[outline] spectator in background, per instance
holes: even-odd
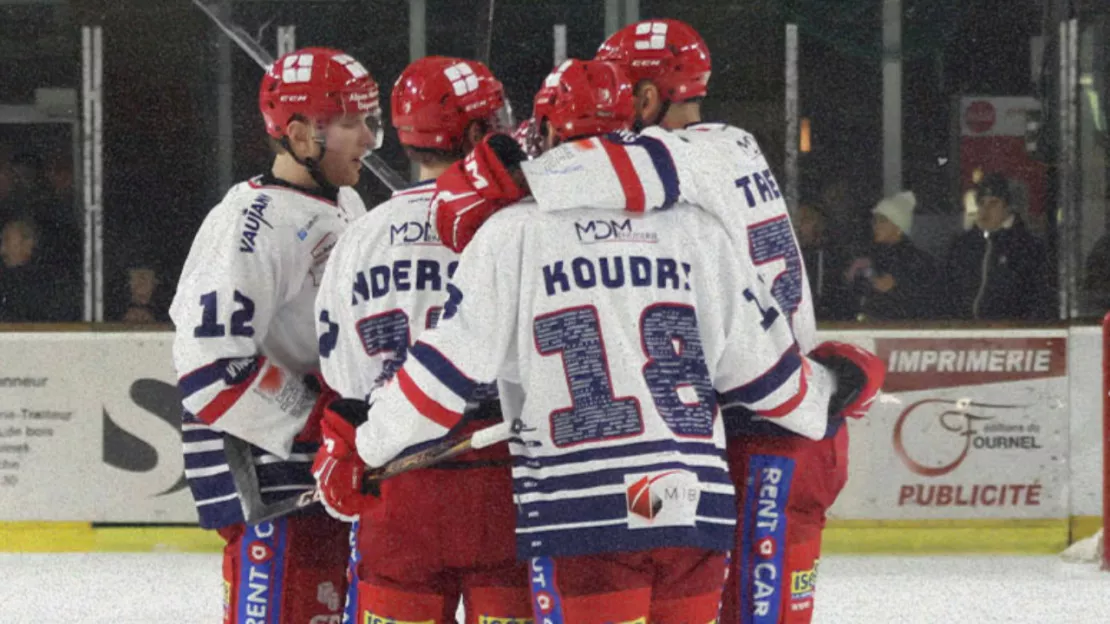
[[[819,205],[811,202],[801,203],[795,215],[795,226],[806,272],[814,299],[816,316],[820,320],[845,320],[851,317],[850,300],[842,278],[847,259],[826,241],[826,216]]]
[[[0,258],[4,266],[0,270],[0,322],[45,322],[78,320],[77,306],[66,303],[76,300],[72,292],[75,287],[69,280],[61,279],[48,267],[39,261],[39,231],[33,220],[25,217],[9,221],[0,232]]]
[[[42,156],[28,152],[14,154],[9,162],[10,190],[0,207],[0,223],[25,216],[35,221],[39,247],[37,262],[49,265],[72,281],[78,277],[77,269],[80,265],[82,230],[75,211],[72,185],[66,189],[56,188]],[[64,168],[69,164],[62,161],[58,167]]]
[[[869,256],[855,260],[847,272],[846,281],[853,284],[859,296],[858,319],[903,320],[936,318],[940,312],[936,305],[940,290],[938,266],[929,254],[915,246],[910,237],[916,201],[914,194],[907,191],[882,199],[872,211],[873,244]]]
[[[1053,295],[1049,279],[1051,274],[1044,245],[1028,231],[1023,221],[1012,209],[1013,196],[1007,179],[1000,174],[992,173],[985,176],[976,188],[977,215],[975,225],[955,240],[949,251],[946,267],[946,282],[952,314],[955,318],[993,320],[1046,320],[1054,317]]]
[[[135,324],[168,322],[168,318],[164,311],[158,309],[154,303],[154,296],[156,289],[160,282],[154,269],[146,267],[136,267],[128,270],[128,285],[130,296],[128,307],[121,319],[122,322]]]

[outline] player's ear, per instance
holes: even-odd
[[[644,80],[637,84],[634,94],[634,102],[636,115],[639,120],[652,120],[657,118],[662,111],[663,104],[660,91],[656,85],[650,81]]]
[[[294,151],[296,156],[303,157],[311,156],[313,152],[312,146],[314,142],[314,130],[311,124],[301,119],[293,119],[288,124],[286,130],[286,135],[289,145]]]

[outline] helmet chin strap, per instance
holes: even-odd
[[[295,162],[304,167],[309,173],[314,182],[323,190],[329,192],[336,191],[338,188],[327,179],[320,166],[326,152],[327,147],[326,142],[326,137],[319,133],[315,139],[320,146],[320,153],[318,157],[307,157],[303,158],[299,157],[293,149],[286,135],[281,138],[280,143],[285,150],[291,155]]]

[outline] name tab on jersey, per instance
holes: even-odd
[[[359,271],[353,283],[351,305],[357,305],[362,302],[386,296],[391,292],[404,292],[412,290],[423,291],[444,291],[446,281],[454,275],[458,262],[454,261],[447,263],[445,272],[441,261],[429,259],[404,259],[395,261],[390,264],[377,265],[365,270]]]
[[[270,207],[271,197],[264,193],[260,193],[250,206],[242,211],[243,219],[239,251],[246,253],[253,253],[255,249],[256,239],[263,225],[272,230],[273,226],[266,220],[264,213]]]
[[[548,297],[568,292],[573,288],[587,290],[600,286],[612,289],[628,286],[637,287],[650,287],[673,290],[690,290],[691,264],[670,258],[652,258],[641,256],[610,256],[597,258],[575,257],[567,263],[561,260],[542,266],[542,275]]]
[[[762,173],[757,172],[741,177],[735,181],[736,187],[742,189],[750,209],[760,204],[783,197],[770,170],[766,169]],[[759,195],[758,202],[755,195],[756,191]]]

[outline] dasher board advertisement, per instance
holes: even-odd
[[[1098,463],[1085,461],[1099,450],[1100,338],[1096,328],[1083,337],[1090,347],[1080,355],[1064,330],[884,330],[821,332],[821,339],[845,340],[875,351],[888,366],[884,393],[866,418],[850,422],[849,482],[831,512],[832,518],[871,520],[1062,518],[1069,516],[1069,453],[1080,452],[1071,474],[1087,514],[1098,515]],[[0,521],[74,521],[180,523],[196,522],[195,510],[183,477],[180,431],[180,404],[171,357],[171,333],[98,334],[22,333],[0,335],[2,353],[16,355],[0,359]],[[1068,351],[1072,351],[1071,398],[1081,397],[1089,410],[1069,402]],[[1074,437],[1069,450],[1069,424]]]
[[[0,334],[0,351],[9,356],[0,360],[0,521],[196,522],[196,515],[184,477],[180,430],[180,403],[171,358],[172,335],[156,333],[105,334],[52,333]]]
[[[1036,519],[1068,517],[1068,445],[1069,421],[1066,330],[985,332],[979,331],[939,331],[875,332],[866,340],[857,333],[846,333],[839,337],[873,350],[888,365],[884,392],[866,418],[850,423],[849,482],[832,510],[832,517],[850,519]]]

